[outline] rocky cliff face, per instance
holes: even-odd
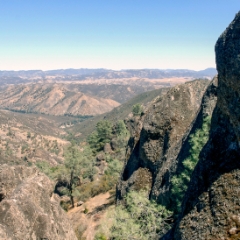
[[[240,83],[239,85],[240,76],[240,11],[233,21],[217,41],[215,49],[219,83],[217,104],[212,116],[210,135],[209,141],[203,149],[200,155],[200,159],[191,177],[190,185],[185,196],[182,206],[182,211],[174,230],[163,239],[240,239],[240,161]]]
[[[169,190],[171,185],[170,182],[171,177],[175,174],[178,168],[178,161],[184,159],[179,157],[183,143],[184,143],[191,129],[192,124],[198,112],[202,99],[204,93],[210,81],[198,80],[180,85],[173,88],[166,94],[155,99],[143,116],[128,119],[127,124],[132,136],[130,139],[127,151],[126,163],[121,180],[117,187],[117,198],[120,199],[124,196],[126,192],[132,189],[138,190],[144,188],[150,189],[150,198],[155,199],[160,203],[166,205],[170,205]]]
[[[44,174],[40,173],[37,169],[19,165],[20,166],[9,166],[5,164],[0,166],[0,184],[1,182],[0,191],[0,239],[9,240],[14,240],[27,239],[32,240],[45,239],[64,240],[68,239],[75,240],[76,237],[63,210],[60,207],[57,198],[52,192],[53,184]]]

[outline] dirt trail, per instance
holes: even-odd
[[[96,227],[100,224],[102,219],[106,213],[106,208],[107,208],[111,205],[110,202],[112,202],[112,198],[109,192],[108,192],[104,194],[100,194],[92,198],[85,202],[82,206],[78,207],[74,207],[74,208],[68,211],[68,217],[74,229],[74,230],[80,227],[84,229],[84,226],[86,226],[86,230],[84,232],[83,237],[84,237],[88,240],[93,240],[96,231]],[[86,208],[88,210],[87,214],[83,213]]]

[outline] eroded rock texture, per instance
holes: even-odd
[[[155,99],[143,116],[129,119],[127,124],[132,136],[130,139],[127,151],[127,159],[121,180],[117,187],[117,198],[120,199],[131,189],[135,189],[150,188],[150,197],[165,205],[169,205],[169,197],[170,179],[176,172],[178,164],[178,156],[183,144],[191,129],[192,124],[197,115],[202,99],[204,93],[209,83],[207,80],[198,80],[179,85],[173,88],[166,94]]]
[[[217,41],[215,49],[219,83],[217,104],[212,117],[210,137],[208,142],[203,149],[200,155],[200,159],[192,175],[190,185],[183,202],[182,211],[174,230],[165,237],[165,239],[205,239],[240,239],[240,11],[230,25]]]
[[[23,240],[27,239],[30,240],[50,239],[59,240],[75,240],[76,237],[72,229],[64,212],[60,207],[57,198],[53,193],[53,183],[42,173],[41,173],[35,168],[23,166],[9,166],[5,164],[0,166],[0,239]]]

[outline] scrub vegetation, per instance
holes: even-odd
[[[199,159],[199,155],[202,149],[208,140],[209,138],[209,134],[211,118],[210,117],[206,117],[203,121],[202,127],[201,128],[196,130],[190,137],[189,142],[190,146],[189,155],[183,162],[183,169],[181,173],[172,177],[171,184],[172,182],[171,197],[173,202],[174,210],[175,212],[179,212],[184,195],[188,187],[188,185],[190,181],[191,175]]]
[[[159,239],[159,236],[167,232],[171,225],[169,225],[168,221],[172,213],[164,207],[158,204],[154,201],[150,201],[148,198],[148,193],[145,191],[135,192],[137,191],[130,191],[124,199],[124,204],[118,205],[115,209],[111,209],[108,213],[107,221],[102,223],[97,234],[95,236],[95,240],[110,239],[122,240],[135,239],[143,240],[148,239]]]

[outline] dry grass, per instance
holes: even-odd
[[[83,232],[77,235],[82,236],[78,238],[80,239],[93,240],[98,226],[99,226],[106,214],[106,210],[110,207],[111,207],[113,203],[113,199],[110,193],[108,192],[107,193],[101,194],[100,194],[92,198],[85,202],[82,206],[78,207],[74,207],[73,209],[69,210],[67,214],[70,220],[71,224],[75,230],[75,232],[81,231]],[[85,209],[88,209],[88,213],[86,215],[84,212]]]

